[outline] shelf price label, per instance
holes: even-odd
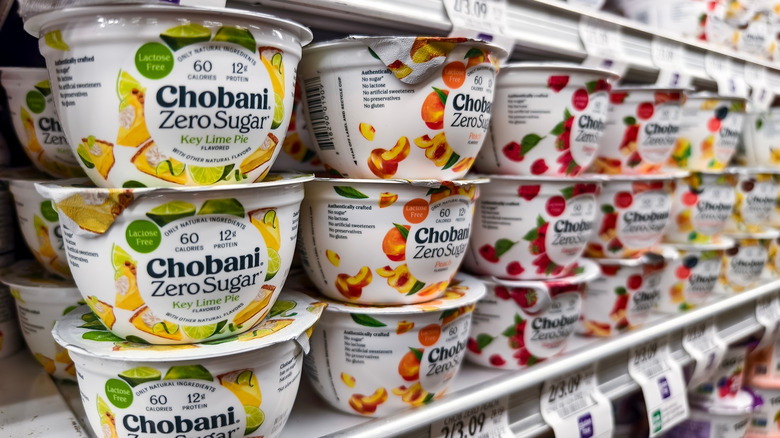
[[[541,416],[553,430],[556,437],[590,437],[599,438],[612,436],[614,425],[614,420],[610,401],[599,391],[597,381],[595,363],[564,376],[545,381],[543,385],[540,403]]]
[[[677,44],[661,38],[654,38],[651,42],[651,54],[653,62],[659,69],[659,75],[655,85],[663,87],[690,87],[692,79],[690,75],[685,72],[684,65],[685,50],[683,44]]]
[[[670,429],[684,420],[689,416],[689,407],[687,401],[686,386],[681,368],[678,363],[671,358],[668,345],[668,336],[636,346],[630,350],[628,367],[629,375],[635,380],[642,390],[646,404],[651,437],[661,436]]]
[[[591,17],[586,16],[582,16],[579,23],[579,35],[587,54],[587,58],[583,61],[583,65],[591,67],[606,69],[614,72],[620,75],[624,74],[628,67],[623,51],[622,41],[622,37],[618,26],[600,21]]]
[[[443,0],[444,6],[448,16],[453,26],[449,36],[475,38],[494,43],[511,52],[514,46],[514,39],[508,36],[506,23],[507,9],[507,0]]]
[[[446,417],[431,424],[429,431],[429,438],[511,438],[515,436],[509,427],[508,418],[508,397],[503,397],[465,411]]]
[[[695,388],[712,377],[718,366],[721,362],[726,352],[727,345],[720,337],[715,326],[714,319],[708,320],[690,325],[684,329],[682,345],[685,350],[694,360],[694,370],[688,384],[688,388]]]
[[[717,84],[719,94],[725,96],[732,96],[748,98],[748,87],[742,75],[735,75],[732,60],[725,56],[709,52],[705,54],[705,71]]]
[[[746,82],[751,88],[750,99],[753,104],[758,110],[763,111],[767,110],[771,105],[774,98],[774,93],[769,85],[768,72],[766,68],[762,66],[750,63],[745,63],[744,68],[744,78]]]
[[[764,328],[764,333],[755,350],[764,349],[773,343],[780,335],[780,299],[777,297],[766,297],[758,300],[756,304],[756,319]]]

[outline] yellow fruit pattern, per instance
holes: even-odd
[[[280,249],[281,243],[280,226],[276,209],[272,208],[266,208],[250,211],[248,214],[250,221],[258,230],[265,241],[266,247],[271,248],[278,252]]]
[[[42,365],[47,373],[52,374],[56,371],[56,366],[53,360],[40,353],[35,353],[34,356],[37,361]]]
[[[407,264],[403,264],[393,269],[389,266],[385,266],[381,268],[376,269],[376,273],[381,277],[386,278],[388,285],[396,289],[400,293],[406,294],[410,292],[418,282],[418,281],[409,271]]]
[[[330,262],[333,266],[338,267],[340,264],[340,256],[335,252],[328,249],[327,251],[326,249],[326,257]]]
[[[269,132],[262,145],[251,154],[243,160],[239,167],[241,173],[247,174],[266,163],[271,159],[279,141],[277,137],[272,133]]]
[[[343,383],[349,387],[354,388],[356,381],[356,379],[351,375],[347,373],[342,372],[340,376]]]
[[[264,321],[251,331],[243,333],[237,337],[238,341],[248,341],[265,337],[286,327],[293,323],[294,319],[272,319]]]
[[[115,162],[113,150],[114,145],[112,143],[92,137],[82,138],[82,143],[78,144],[77,151],[82,161],[93,166],[98,173],[105,179],[112,168]]]
[[[107,197],[104,190],[94,191],[86,189],[82,192],[71,196],[57,203],[57,210],[72,220],[82,229],[99,234],[105,233],[119,215],[129,206],[133,199],[133,195],[131,191],[119,189],[109,189]]]
[[[33,222],[36,233],[36,237],[38,241],[38,252],[40,256],[47,260],[57,256],[51,244],[48,225],[38,216],[34,214],[33,218]]]
[[[130,319],[131,324],[143,332],[166,339],[177,341],[182,340],[182,335],[178,325],[161,319],[154,315],[148,307],[144,306],[135,313]]]
[[[433,394],[429,393],[423,389],[420,382],[417,382],[410,387],[401,386],[392,390],[393,394],[400,397],[403,402],[408,404],[411,406],[420,406],[430,402],[433,398]]]
[[[99,300],[93,296],[88,296],[86,302],[90,308],[98,317],[105,326],[109,329],[111,329],[116,321],[112,306],[104,302]]]
[[[98,395],[97,398],[97,408],[100,421],[101,429],[103,436],[102,438],[118,438],[116,427],[116,418],[114,413],[110,409],[107,403]]]
[[[120,266],[116,267],[115,280],[115,289],[116,293],[115,304],[117,308],[133,311],[144,304],[143,300],[140,294],[137,283],[137,261],[133,260],[127,260]]]
[[[233,371],[217,376],[219,381],[222,386],[232,392],[239,400],[242,405],[258,407],[262,404],[262,397],[257,377],[251,369],[242,369]]]
[[[266,311],[270,310],[268,306],[275,290],[275,286],[266,284],[261,289],[255,298],[243,309],[234,317],[233,323],[236,325],[242,325],[264,310]]]
[[[119,126],[116,143],[122,146],[136,147],[142,144],[148,140],[150,136],[145,120],[144,105],[146,89],[139,85],[131,88],[125,96],[120,96],[122,100],[119,107]],[[137,81],[126,72],[122,71],[120,74],[120,81],[123,80],[127,83],[131,83],[138,84]]]
[[[37,138],[34,120],[24,107],[20,107],[20,114],[26,138],[27,138],[26,147],[31,154],[36,155],[43,151],[42,147]]]
[[[138,170],[144,173],[169,182],[182,185],[186,184],[188,179],[185,170],[185,165],[177,160],[169,157],[161,152],[153,140],[150,140],[138,150],[131,160]]]

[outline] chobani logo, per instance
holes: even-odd
[[[156,94],[156,100],[158,105],[163,108],[219,108],[213,115],[205,114],[179,114],[173,110],[160,110],[162,120],[159,125],[159,129],[205,129],[209,128],[220,129],[234,129],[241,133],[247,133],[251,130],[264,129],[270,120],[270,115],[257,116],[253,113],[242,115],[229,114],[225,109],[262,110],[270,110],[268,93],[268,89],[264,88],[262,93],[230,92],[220,85],[216,92],[208,90],[198,92],[190,90],[184,85],[177,86],[166,85],[159,88]]]
[[[599,141],[601,134],[605,129],[606,125],[602,119],[594,118],[587,114],[584,114],[579,118],[577,123],[579,128],[581,129],[577,134],[575,140],[580,142],[595,143]]]
[[[667,220],[669,216],[669,212],[653,212],[649,213],[631,212],[626,212],[624,215],[624,220],[628,226],[636,222],[648,222],[663,221]]]
[[[765,264],[765,260],[754,259],[752,260],[746,260],[739,258],[733,258],[731,262],[731,266],[736,273],[744,274],[746,275],[759,274],[763,268]]]
[[[558,234],[554,235],[554,238],[551,244],[560,246],[564,245],[581,244],[586,243],[589,232],[593,227],[593,221],[585,220],[576,221],[576,222],[565,219],[554,222],[554,229]]]
[[[666,124],[650,123],[644,126],[644,131],[646,135],[643,142],[644,145],[655,145],[670,146],[674,144],[676,140],[676,136],[679,130],[679,126],[675,124]]]
[[[722,138],[728,138],[732,139],[737,140],[741,134],[739,130],[733,129],[727,127],[723,127],[719,132]]]
[[[693,274],[688,278],[689,288],[690,292],[703,292],[710,293],[718,279],[718,275],[714,274],[708,274],[704,275],[700,274]]]
[[[200,432],[228,427],[238,423],[235,417],[234,408],[230,406],[225,413],[188,419],[178,415],[174,416],[172,420],[156,420],[148,419],[143,415],[128,414],[123,417],[122,422],[126,430],[133,432],[138,432],[148,434],[170,434],[174,433],[181,434],[196,431]],[[227,437],[232,437],[235,430],[228,431]],[[226,436],[223,432],[218,436]],[[213,434],[208,436],[217,436]]]
[[[454,119],[450,126],[455,127],[478,128],[483,130],[487,130],[490,120],[492,103],[482,96],[478,99],[474,99],[468,94],[459,93],[453,97],[453,108],[457,111],[453,113]],[[464,112],[469,113],[483,113],[476,116],[472,116],[464,115]]]
[[[64,145],[68,143],[64,135],[62,135],[62,129],[61,125],[57,119],[52,117],[42,117],[38,119],[37,124],[43,135],[43,144]]]
[[[454,371],[460,363],[466,348],[466,340],[461,340],[456,343],[456,345],[433,348],[428,354],[428,369],[426,376],[430,377],[450,371]]]
[[[733,203],[704,201],[700,201],[696,204],[696,208],[700,213],[713,212],[724,212],[729,215],[733,207]]]
[[[470,233],[470,228],[457,228],[450,226],[451,228],[439,231],[432,227],[426,227],[418,229],[414,234],[414,238],[416,243],[414,259],[420,259],[439,258],[451,256],[458,257],[464,253],[467,246]],[[445,246],[429,247],[430,244],[446,244]]]

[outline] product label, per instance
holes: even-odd
[[[780,394],[777,390],[756,388],[756,393],[763,398],[763,405],[759,406],[752,414],[748,427],[748,433],[752,436],[762,436],[771,437],[780,433],[780,416],[777,415],[780,413]]]
[[[727,345],[720,337],[714,324],[714,320],[711,319],[706,321],[694,324],[685,328],[682,343],[685,350],[694,359],[695,363],[693,372],[688,383],[688,387],[693,389],[710,378],[715,373],[717,366],[722,360],[726,352]]]
[[[28,193],[24,193],[20,190],[15,197],[20,227],[27,243],[36,258],[44,268],[66,277],[70,276],[70,270],[67,263],[58,212],[54,208],[51,201],[38,196],[32,197]],[[37,204],[33,199],[41,201]]]
[[[438,342],[428,348],[424,348],[420,368],[420,382],[424,388],[439,388],[445,386],[455,375],[464,359],[470,326],[469,318],[460,318],[454,322],[442,328],[442,332]]]
[[[761,276],[767,260],[767,249],[761,244],[739,246],[737,255],[727,256],[728,262],[726,269],[725,275],[729,283],[739,286],[748,286],[756,283]]]
[[[626,316],[629,326],[639,326],[644,324],[650,313],[655,307],[661,295],[661,282],[663,274],[662,271],[644,276],[642,286],[639,290],[632,294],[626,312]]]
[[[582,255],[582,249],[587,242],[588,237],[592,232],[596,214],[595,205],[595,197],[591,195],[580,195],[566,202],[566,207],[561,215],[551,220],[548,230],[551,226],[553,232],[547,232],[545,236],[545,245],[547,256],[556,264],[565,266],[576,261]]]
[[[721,121],[720,128],[716,137],[714,151],[716,159],[721,162],[727,163],[734,154],[741,137],[743,123],[744,121],[744,113],[740,113],[735,111],[729,111],[728,115]]]
[[[780,331],[780,300],[776,297],[766,297],[758,300],[756,304],[756,319],[764,328],[764,332],[758,344],[754,349],[756,351],[769,347],[775,341],[774,355],[780,355],[780,348],[778,348],[776,343],[777,335]],[[777,373],[780,369],[771,369],[771,374]]]
[[[771,212],[775,205],[778,192],[772,181],[744,181],[739,184],[739,194],[743,201],[739,205],[741,217],[746,224],[755,225],[761,225],[768,222]],[[750,190],[745,189],[750,188]]]
[[[571,146],[571,153],[575,162],[580,163],[591,162],[597,151],[600,138],[606,127],[606,122],[609,105],[607,92],[599,92],[589,95],[583,95],[587,103],[587,108],[584,109],[583,113],[576,116],[571,128],[571,134],[570,138]],[[576,92],[573,98],[573,106],[577,109],[578,101],[578,96]]]
[[[655,244],[660,238],[668,222],[671,208],[671,198],[665,192],[647,191],[636,195],[630,207],[619,216],[617,227],[619,240],[626,246],[632,248],[646,248]]]
[[[693,226],[697,233],[708,235],[712,235],[721,231],[733,208],[735,199],[735,189],[729,186],[706,186],[701,188],[701,193],[697,193],[697,202],[693,209],[692,220]]]
[[[655,105],[652,117],[643,123],[637,137],[638,150],[643,160],[652,163],[656,163],[660,164],[665,162],[672,150],[677,139],[679,131],[679,123],[681,111],[679,102],[672,104],[667,104]]]
[[[580,317],[582,306],[582,299],[580,293],[563,293],[554,298],[548,310],[541,315],[532,317],[520,323],[518,334],[522,328],[523,340],[525,349],[537,358],[548,358],[560,353],[565,347],[568,339],[575,329]]]
[[[710,296],[718,279],[721,269],[721,260],[718,258],[708,258],[700,257],[693,268],[689,268],[690,274],[686,281],[684,289],[685,301],[693,305],[699,305],[704,303]]]

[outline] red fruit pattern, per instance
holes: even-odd
[[[731,397],[736,396],[739,391],[741,387],[742,374],[741,369],[736,371],[730,376],[726,377],[722,377],[718,382],[718,394],[720,398]]]
[[[713,132],[717,132],[720,130],[721,126],[721,121],[717,118],[714,117],[708,120],[707,127],[708,131]]]
[[[471,352],[475,354],[482,354],[483,350],[490,344],[492,343],[495,338],[490,335],[482,333],[474,337],[469,337],[467,344],[467,349]]]
[[[528,201],[533,200],[537,196],[540,191],[541,187],[540,185],[523,185],[518,187],[518,196]]]
[[[506,269],[507,273],[511,276],[518,276],[522,274],[525,270],[522,266],[518,261],[513,261],[508,264]]]
[[[611,93],[610,94],[610,103],[616,105],[624,103],[625,99],[629,96],[627,92],[613,92]]]
[[[533,133],[524,136],[519,143],[513,141],[505,145],[502,149],[503,154],[511,161],[520,162],[524,160],[526,154],[535,147],[536,147],[541,140],[545,138]]]
[[[608,276],[616,276],[620,269],[620,265],[612,265],[602,264],[601,267],[601,271],[603,275]]]
[[[635,290],[639,289],[642,285],[643,283],[643,279],[641,275],[638,274],[630,276],[627,280],[627,286],[631,289]]]
[[[513,358],[517,360],[518,364],[526,366],[530,366],[542,361],[530,353],[525,346],[525,341],[524,336],[527,324],[527,320],[523,319],[519,314],[515,314],[514,323],[501,333],[502,335],[508,338],[508,344],[512,349],[517,350],[513,355]]]
[[[490,356],[489,360],[491,364],[491,365],[499,367],[505,365],[506,361],[498,354],[494,354]]]
[[[503,300],[509,300],[511,297],[509,290],[505,287],[500,285],[495,287],[494,292],[497,297]]]
[[[615,206],[620,207],[618,208],[624,209],[629,208],[633,202],[633,196],[628,192],[620,192],[615,195],[614,203],[615,201]]]
[[[695,205],[698,201],[698,195],[693,192],[689,191],[684,194],[683,195],[681,199],[683,204],[686,206],[691,207]]]
[[[550,260],[546,253],[545,241],[549,223],[540,215],[537,219],[537,227],[529,231],[522,239],[529,242],[529,252],[537,256],[532,263],[536,268],[535,273],[547,276],[556,276],[562,274],[563,267],[556,264]]]
[[[510,293],[512,298],[519,307],[523,309],[529,309],[537,304],[538,298],[536,290],[529,288],[513,288]]]
[[[564,88],[565,88],[569,81],[569,76],[563,75],[554,75],[549,77],[547,82],[548,88],[552,89],[556,93],[560,92]]]
[[[557,135],[555,143],[556,149],[560,151],[568,150],[570,148],[571,130],[574,120],[574,116],[569,114],[567,109],[564,115],[564,121],[562,122],[551,131],[552,134]]]
[[[533,163],[531,167],[531,173],[534,175],[543,175],[549,168],[543,159],[540,158]]]
[[[626,311],[629,301],[629,295],[627,290],[622,287],[615,288],[616,299],[612,309],[610,312],[610,318],[616,322],[616,328],[627,328],[629,324],[626,318]]]
[[[494,245],[486,244],[482,245],[478,250],[481,257],[485,260],[491,263],[498,263],[499,259],[517,243],[507,239],[497,239]]]
[[[478,249],[480,255],[487,261],[493,263],[497,263],[499,260],[495,253],[495,249],[491,244],[486,244]]]

